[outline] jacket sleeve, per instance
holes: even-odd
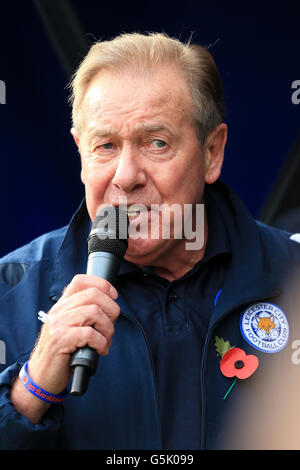
[[[29,419],[17,411],[12,404],[10,400],[10,391],[13,380],[17,377],[22,366],[20,363],[16,363],[4,370],[0,375],[0,450],[51,449],[57,449],[60,431],[63,420],[63,406],[59,404],[51,405],[45,414],[41,423],[37,424],[31,423]]]

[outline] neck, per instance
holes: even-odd
[[[204,256],[207,242],[207,222],[206,215],[205,213],[204,230],[204,236],[203,245],[200,249],[192,250],[186,248],[186,243],[191,243],[193,246],[193,240],[173,240],[169,248],[164,247],[163,251],[157,251],[153,257],[153,254],[148,257],[139,260],[127,258],[127,259],[141,267],[144,266],[151,266],[157,275],[171,281],[178,279],[192,269],[198,261],[199,262]]]
[[[189,256],[186,260],[175,259],[173,263],[167,266],[153,266],[155,271],[157,275],[171,281],[178,279],[184,275],[192,269],[198,261],[199,262],[203,257],[204,255],[204,249],[196,253],[191,252],[187,252]],[[175,256],[176,259],[176,255]]]

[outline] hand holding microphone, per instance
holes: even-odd
[[[120,263],[124,256],[128,245],[128,232],[129,220],[126,212],[112,206],[101,210],[94,221],[91,232],[88,239],[88,257],[87,274],[99,277],[113,283],[119,270]],[[98,352],[87,346],[77,350],[72,356],[70,363],[74,373],[71,390],[71,395],[81,395],[86,391],[90,376],[94,374],[97,366],[98,358]],[[109,216],[105,220],[105,213]]]
[[[88,259],[87,274],[79,274],[74,277],[59,300],[48,313],[48,317],[41,330],[40,336],[31,355],[28,366],[30,376],[35,383],[52,394],[59,394],[65,389],[70,379],[73,368],[74,373],[71,393],[78,395],[84,393],[87,387],[90,375],[95,372],[99,355],[107,355],[114,335],[114,324],[120,313],[119,305],[115,302],[118,295],[112,284],[118,271],[121,260],[125,253],[127,246],[128,222],[127,212],[121,211],[121,217],[117,207],[117,223],[109,222],[103,225],[104,217],[96,218],[88,240]],[[39,422],[49,405],[28,393],[20,381],[16,380],[12,389],[11,398],[15,408],[35,423]],[[118,229],[123,223],[123,230]]]

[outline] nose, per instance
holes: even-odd
[[[124,146],[119,156],[117,165],[115,173],[112,182],[117,187],[124,192],[129,193],[138,188],[145,185],[147,181],[147,176],[145,170],[141,166],[141,162],[142,161],[138,160],[142,158],[138,153],[137,149],[135,149],[130,145],[126,145],[128,146]]]

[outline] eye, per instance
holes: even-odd
[[[113,148],[113,144],[112,142],[108,142],[103,144],[99,147],[102,148],[105,150],[109,150]]]
[[[101,155],[102,154],[106,154],[115,149],[115,146],[113,142],[109,141],[107,142],[106,142],[99,144],[95,147],[94,152]]]
[[[144,144],[144,148],[148,155],[151,156],[161,158],[165,157],[169,154],[170,150],[170,146],[169,145],[166,141],[162,139],[156,138],[150,136]]]
[[[160,139],[155,139],[150,143],[152,143],[154,147],[159,148],[163,148],[167,145],[166,142]]]

